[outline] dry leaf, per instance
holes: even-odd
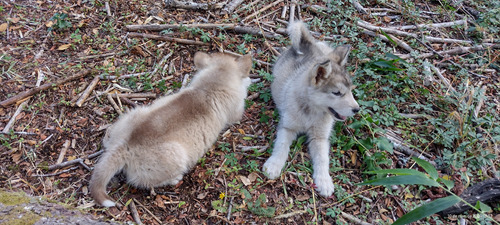
[[[238,129],[238,132],[243,135],[245,134],[244,130],[242,129]]]
[[[257,178],[258,177],[260,176],[255,172],[254,172],[248,175],[248,179],[252,182],[254,182]]]
[[[49,28],[53,26],[54,22],[53,21],[49,21],[45,23],[46,27],[50,27]]]
[[[59,46],[57,50],[61,51],[64,50],[68,49],[71,45],[72,44],[67,44]]]
[[[203,193],[199,194],[198,194],[197,198],[200,199],[200,200],[205,198],[208,194],[208,192]]]
[[[247,186],[251,184],[251,182],[247,177],[243,176],[240,175],[239,177],[242,182],[245,186]]]
[[[302,194],[304,195],[298,195],[296,198],[297,201],[304,201],[309,199],[311,197],[307,194]]]
[[[7,30],[7,25],[8,27],[7,23],[4,23],[0,25],[0,32],[3,32]]]
[[[68,156],[67,159],[69,161],[76,159],[76,157],[74,156]]]

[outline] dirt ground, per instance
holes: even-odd
[[[4,1],[0,2],[1,15],[0,24],[7,24],[3,31],[0,25],[0,65],[2,69],[0,92],[1,101],[41,85],[59,81],[88,69],[89,73],[75,79],[33,94],[29,97],[0,108],[0,130],[4,130],[22,102],[23,106],[7,133],[2,135],[0,150],[0,188],[23,191],[33,196],[42,196],[80,208],[103,219],[125,222],[141,220],[145,224],[301,224],[316,223],[327,224],[360,222],[357,218],[370,223],[389,223],[407,212],[410,196],[388,195],[384,187],[360,186],[354,185],[365,180],[359,153],[355,148],[340,152],[343,170],[331,172],[335,183],[346,192],[325,198],[315,192],[307,150],[299,143],[293,148],[291,164],[304,165],[296,170],[285,172],[279,180],[268,180],[260,170],[262,165],[269,156],[269,147],[275,137],[276,117],[275,108],[268,91],[270,83],[268,77],[278,50],[288,44],[286,35],[280,34],[286,26],[282,21],[288,21],[289,10],[282,18],[283,8],[291,5],[291,1],[256,1],[255,7],[245,7],[249,2],[244,3],[227,15],[223,11],[225,1],[219,1],[205,9],[182,9],[166,6],[164,2],[147,0],[115,1],[92,0],[64,1]],[[160,96],[177,91],[196,72],[192,59],[196,51],[215,52],[225,50],[238,54],[251,52],[256,61],[251,76],[259,89],[250,90],[243,121],[227,128],[206,155],[179,184],[156,189],[157,196],[151,196],[148,190],[137,189],[126,184],[123,175],[118,175],[108,186],[109,195],[122,205],[105,210],[95,204],[87,191],[92,168],[97,160],[105,130],[119,115],[108,97],[112,94],[126,94],[127,98],[113,99],[121,110],[147,104]],[[227,23],[250,28],[254,31],[232,29],[179,27],[161,31],[129,30],[126,25],[165,24]],[[327,17],[302,3],[301,18],[306,20]],[[430,189],[420,199],[434,199],[445,195],[439,189]],[[78,102],[83,92],[97,76],[96,85],[84,102]],[[137,37],[144,34],[161,35],[183,40],[159,40]],[[77,163],[56,168],[50,166],[77,159]],[[375,38],[361,33],[360,38],[369,42]],[[266,38],[248,33],[263,31],[267,34]],[[364,7],[379,7],[374,1],[368,1]],[[369,19],[367,14],[355,13],[356,17]],[[330,33],[318,37],[323,40],[335,35]],[[457,223],[457,218],[451,217],[444,221]],[[394,162],[398,161],[398,155],[390,155]],[[313,3],[326,8],[323,1]],[[362,62],[357,59],[350,64],[356,65]],[[435,219],[429,219],[428,224],[436,224]],[[135,97],[129,93],[147,94]],[[134,218],[134,209],[140,219]],[[129,77],[112,77],[133,74]],[[418,1],[414,4],[428,4]],[[497,92],[489,90],[490,95]]]

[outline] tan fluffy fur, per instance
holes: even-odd
[[[205,53],[198,52],[194,58],[194,63],[199,71],[189,86],[175,94],[161,98],[149,106],[136,108],[125,114],[108,130],[108,134],[103,141],[105,151],[96,165],[90,183],[91,196],[101,205],[108,207],[116,205],[106,193],[106,187],[112,177],[119,171],[123,171],[129,184],[143,188],[151,188],[160,186],[177,184],[182,178],[206,152],[216,140],[219,134],[227,125],[241,120],[244,109],[244,101],[250,81],[248,74],[252,64],[250,55],[237,58],[224,54],[217,53],[209,55]]]

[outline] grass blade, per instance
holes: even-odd
[[[400,176],[394,176],[376,179],[366,181],[362,183],[356,184],[359,185],[393,185],[412,184],[416,184],[432,186],[439,186],[439,184],[435,181],[431,179],[426,176],[418,175],[402,175]]]
[[[460,201],[460,198],[455,196],[448,196],[448,197],[437,199],[431,202],[418,207],[404,215],[393,223],[393,225],[399,225],[408,224],[429,216],[433,214],[441,211],[455,204]]]
[[[370,174],[386,174],[403,175],[416,175],[425,176],[427,175],[419,171],[411,169],[380,169],[382,170],[370,171],[365,172],[363,173]]]
[[[432,179],[437,180],[438,176],[438,173],[436,169],[428,162],[424,160],[420,159],[416,157],[412,157],[413,160],[427,172]]]

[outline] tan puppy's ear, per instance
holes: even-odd
[[[197,69],[199,70],[204,68],[208,66],[209,65],[210,55],[206,53],[202,52],[196,52],[194,58],[194,63]]]
[[[247,54],[243,56],[237,58],[236,61],[237,62],[240,69],[244,74],[244,77],[248,77],[250,70],[252,67],[252,58],[251,54]]]

